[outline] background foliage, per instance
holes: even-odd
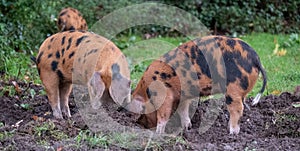
[[[239,1],[217,0],[210,0],[210,3],[203,1],[202,3],[198,3],[197,8],[197,12],[200,19],[205,25],[219,31],[233,33],[248,33],[252,31],[258,32],[279,33],[284,33],[299,32],[300,15],[300,1],[288,0],[275,0],[271,1],[265,0],[253,0]]]
[[[83,15],[90,28],[98,19],[115,10],[130,5],[149,1],[147,0],[131,0],[121,1],[99,0],[93,0],[83,1],[75,0],[63,1],[65,0],[51,1],[19,0],[1,0],[0,5],[0,75],[4,73],[10,73],[10,67],[18,68],[17,62],[13,61],[9,62],[10,58],[15,57],[23,57],[36,54],[40,45],[44,40],[48,36],[58,32],[56,25],[56,19],[59,11],[65,7],[73,7],[79,10]],[[262,0],[231,1],[227,0],[181,0],[177,1],[169,0],[155,0],[159,2],[175,6],[183,9],[196,16],[209,28],[216,34],[229,34],[234,36],[238,34],[243,34],[253,32],[284,33],[299,33],[300,29],[300,1],[288,0],[276,0],[272,1]],[[142,34],[149,33],[155,36],[161,35],[164,36],[170,36],[174,35],[170,29],[166,27],[154,26],[139,26],[134,28],[127,30],[120,34]],[[23,67],[31,63],[27,57],[26,60],[19,60],[24,62]],[[20,72],[20,70],[12,70]],[[16,75],[16,72],[11,75]]]

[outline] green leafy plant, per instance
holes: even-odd
[[[286,41],[284,41],[283,46],[284,47],[286,48],[291,47],[294,45],[300,44],[300,39],[297,33],[292,33],[291,35],[290,33],[289,39]]]
[[[21,106],[21,107],[27,110],[31,109],[30,105],[26,103],[24,105],[23,103],[19,105]]]
[[[80,131],[78,135],[75,137],[75,141],[76,141],[78,147],[80,148],[80,144],[84,141],[88,142],[89,146],[92,147],[102,147],[107,148],[108,144],[108,139],[106,135],[93,133],[91,131],[87,130],[83,130],[81,131]]]
[[[0,132],[0,140],[1,140],[13,137],[14,133],[15,135],[15,130],[10,130],[12,131],[6,131]]]
[[[110,144],[115,144],[122,147],[127,148],[131,148],[138,147],[137,144],[134,144],[136,139],[138,139],[137,136],[137,134],[126,132],[122,132],[124,133],[114,133],[110,135],[110,139],[109,140]],[[138,145],[140,145],[139,143]]]
[[[57,140],[61,140],[69,138],[67,137],[69,136],[62,131],[56,128],[55,124],[51,121],[46,121],[34,127],[34,136],[37,137],[38,140],[45,140],[50,137],[52,139]]]
[[[17,93],[15,89],[11,86],[4,86],[4,87],[0,89],[0,96],[6,95],[9,96],[13,96]]]

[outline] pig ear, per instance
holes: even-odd
[[[90,97],[91,104],[92,108],[97,109],[101,106],[100,98],[101,98],[105,89],[105,86],[103,81],[102,80],[100,72],[94,72],[94,73],[88,83],[88,89]]]
[[[123,76],[119,73],[113,73],[118,75],[113,75],[113,76],[109,90],[110,95],[114,101],[120,105],[121,105],[124,103],[124,99],[128,104],[130,102],[130,98],[131,92],[130,85],[131,81],[127,78]]]

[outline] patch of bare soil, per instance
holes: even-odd
[[[229,115],[226,110],[226,106],[222,105],[216,120],[210,128],[203,133],[199,134],[199,127],[201,124],[201,118],[207,111],[210,101],[199,103],[195,114],[192,119],[193,126],[191,130],[186,131],[182,134],[186,143],[178,143],[174,144],[168,143],[161,145],[159,149],[166,150],[248,150],[254,149],[259,150],[300,150],[300,107],[294,107],[293,104],[300,101],[300,97],[284,91],[280,96],[270,95],[263,97],[258,105],[254,106],[249,109],[245,108],[243,117],[241,119],[241,130],[239,135],[228,135],[228,125]],[[2,123],[0,127],[0,150],[45,150],[49,149],[62,150],[101,150],[106,148],[95,146],[91,146],[87,141],[76,142],[76,137],[81,131],[89,129],[80,115],[73,99],[70,99],[70,105],[72,117],[66,120],[56,120],[52,118],[50,106],[45,95],[40,95],[42,86],[19,82],[20,93],[13,96],[9,96],[9,92],[5,92],[4,88],[10,87],[15,88],[11,82],[0,82],[0,90],[4,92],[4,95],[0,96],[0,123]],[[109,115],[121,124],[128,126],[137,126],[132,114],[122,109],[113,112],[109,112]],[[128,149],[113,145],[109,145],[108,149],[115,150],[126,150]],[[58,131],[64,132],[68,136],[57,136],[53,134]],[[245,102],[251,104],[252,97]],[[45,125],[49,126],[43,129]],[[34,92],[36,95],[31,96]]]

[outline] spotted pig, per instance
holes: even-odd
[[[86,22],[79,11],[73,8],[68,7],[61,10],[58,17],[57,24],[60,31],[77,30],[88,30],[88,27]]]
[[[156,133],[164,133],[166,124],[172,113],[176,110],[179,114],[182,128],[191,128],[191,121],[189,115],[189,106],[192,100],[201,96],[206,96],[218,93],[224,93],[228,111],[230,112],[229,127],[231,134],[238,134],[240,130],[239,121],[244,109],[243,102],[247,95],[253,88],[261,72],[263,79],[263,85],[259,93],[254,100],[253,104],[258,103],[261,95],[265,89],[267,80],[265,71],[262,66],[258,54],[248,44],[237,38],[231,38],[223,36],[207,36],[187,42],[181,45],[175,49],[167,53],[159,59],[152,62],[143,75],[132,95],[132,103],[136,105],[128,105],[141,115],[138,122],[147,128],[151,128],[156,127]]]
[[[122,53],[112,42],[100,36],[93,33],[82,31],[65,31],[53,35],[45,40],[40,47],[39,52],[35,60],[37,65],[39,76],[46,90],[47,94],[53,113],[54,117],[59,118],[63,118],[63,114],[69,117],[71,116],[68,103],[68,99],[72,88],[72,84],[77,84],[86,85],[88,88],[92,107],[96,109],[100,107],[102,100],[108,97],[121,104],[124,101],[128,102],[130,99],[130,74],[125,56]]]

